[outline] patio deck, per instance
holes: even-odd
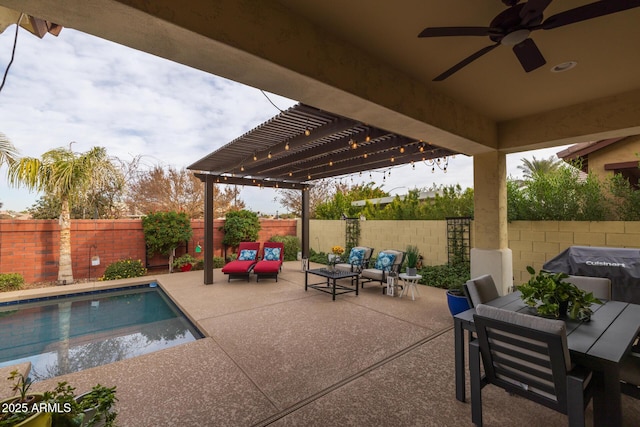
[[[357,296],[353,293],[338,296],[335,302],[326,294],[310,289],[306,292],[299,262],[287,262],[278,280],[251,281],[235,280],[228,284],[226,276],[216,269],[214,285],[203,286],[203,271],[154,276],[159,284],[207,335],[204,339],[143,356],[63,376],[81,392],[98,383],[117,386],[119,425],[123,427],[192,425],[205,426],[372,426],[447,426],[470,425],[470,404],[456,401],[454,389],[453,323],[447,308],[444,290],[420,286],[421,296],[415,299],[382,296],[380,286],[369,284]],[[483,391],[485,425],[566,426],[567,417],[490,386]],[[634,399],[623,396],[624,425],[640,426],[640,407]],[[35,391],[51,388],[61,377],[34,384]],[[587,412],[588,426],[592,423],[591,408]],[[74,288],[88,285],[70,285]]]

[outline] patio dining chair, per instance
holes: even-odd
[[[361,287],[364,288],[364,283],[379,282],[384,292],[388,275],[392,273],[398,274],[405,257],[405,252],[398,250],[388,249],[379,252],[373,267],[363,269],[360,274],[361,278],[366,280],[361,280]]]
[[[472,308],[480,304],[486,303],[500,296],[494,281],[491,275],[487,274],[468,280],[463,286],[463,288],[468,300],[470,308]]]
[[[278,275],[281,270],[284,257],[284,243],[280,242],[265,242],[263,246],[263,258],[255,266],[253,270],[254,274],[256,274],[256,281],[259,282],[260,278],[270,277],[271,278],[275,278],[276,282],[278,281]]]
[[[228,275],[228,283],[233,278],[246,278],[247,281],[250,281],[250,273],[258,261],[258,256],[260,248],[260,242],[241,242],[238,247],[238,255],[237,259],[226,264],[222,269],[222,273]]]
[[[572,364],[567,344],[566,326],[564,321],[543,318],[480,304],[475,307],[474,323],[477,331],[477,339],[469,344],[471,354],[470,358],[472,413],[472,422],[478,426],[482,426],[482,387],[488,384],[493,384],[511,393],[531,400],[568,416],[570,426],[585,426],[585,409],[592,396],[592,374],[590,370]],[[481,353],[485,376],[481,378],[480,363]]]
[[[373,253],[373,248],[361,246],[352,248],[347,259],[345,261],[347,262],[335,264],[335,268],[338,270],[350,272],[361,272],[364,268],[368,268],[369,262],[371,257]]]
[[[569,275],[569,277],[564,280],[573,284],[580,289],[588,292],[592,292],[594,296],[599,299],[611,300],[612,284],[610,278],[597,277],[579,276]]]

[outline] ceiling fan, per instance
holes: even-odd
[[[509,8],[497,15],[491,22],[488,27],[427,27],[418,36],[419,38],[428,37],[471,36],[487,36],[495,43],[479,50],[433,79],[433,81],[440,81],[444,80],[467,65],[501,45],[510,46],[525,71],[530,72],[544,65],[546,61],[533,40],[529,36],[532,31],[543,29],[548,30],[634,8],[640,7],[640,0],[601,0],[559,13],[544,19],[543,12],[548,7],[552,0],[533,0],[523,3],[518,0],[501,0]]]

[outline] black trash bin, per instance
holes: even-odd
[[[612,282],[612,299],[631,303],[640,304],[640,249],[626,248],[572,246],[544,264],[542,269],[552,272],[563,272],[571,275],[599,277],[608,277]]]

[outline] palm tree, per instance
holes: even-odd
[[[18,156],[18,151],[12,143],[8,140],[4,134],[0,133],[0,166],[6,163],[8,165],[14,163]]]
[[[524,178],[529,180],[533,179],[536,175],[540,175],[549,173],[557,170],[561,166],[561,162],[556,158],[552,156],[547,159],[537,159],[533,155],[532,160],[524,159],[526,158],[521,159],[523,165],[517,166],[517,168],[523,171]]]
[[[95,147],[85,153],[79,154],[73,152],[70,147],[53,149],[43,154],[41,159],[25,157],[9,164],[8,177],[10,184],[17,187],[24,186],[31,190],[41,191],[60,200],[61,210],[59,221],[60,225],[60,238],[58,282],[68,284],[73,283],[73,277],[71,251],[70,214],[70,204],[81,198],[93,188],[101,188],[102,184],[119,178],[120,172],[108,157],[105,149],[101,147]]]

